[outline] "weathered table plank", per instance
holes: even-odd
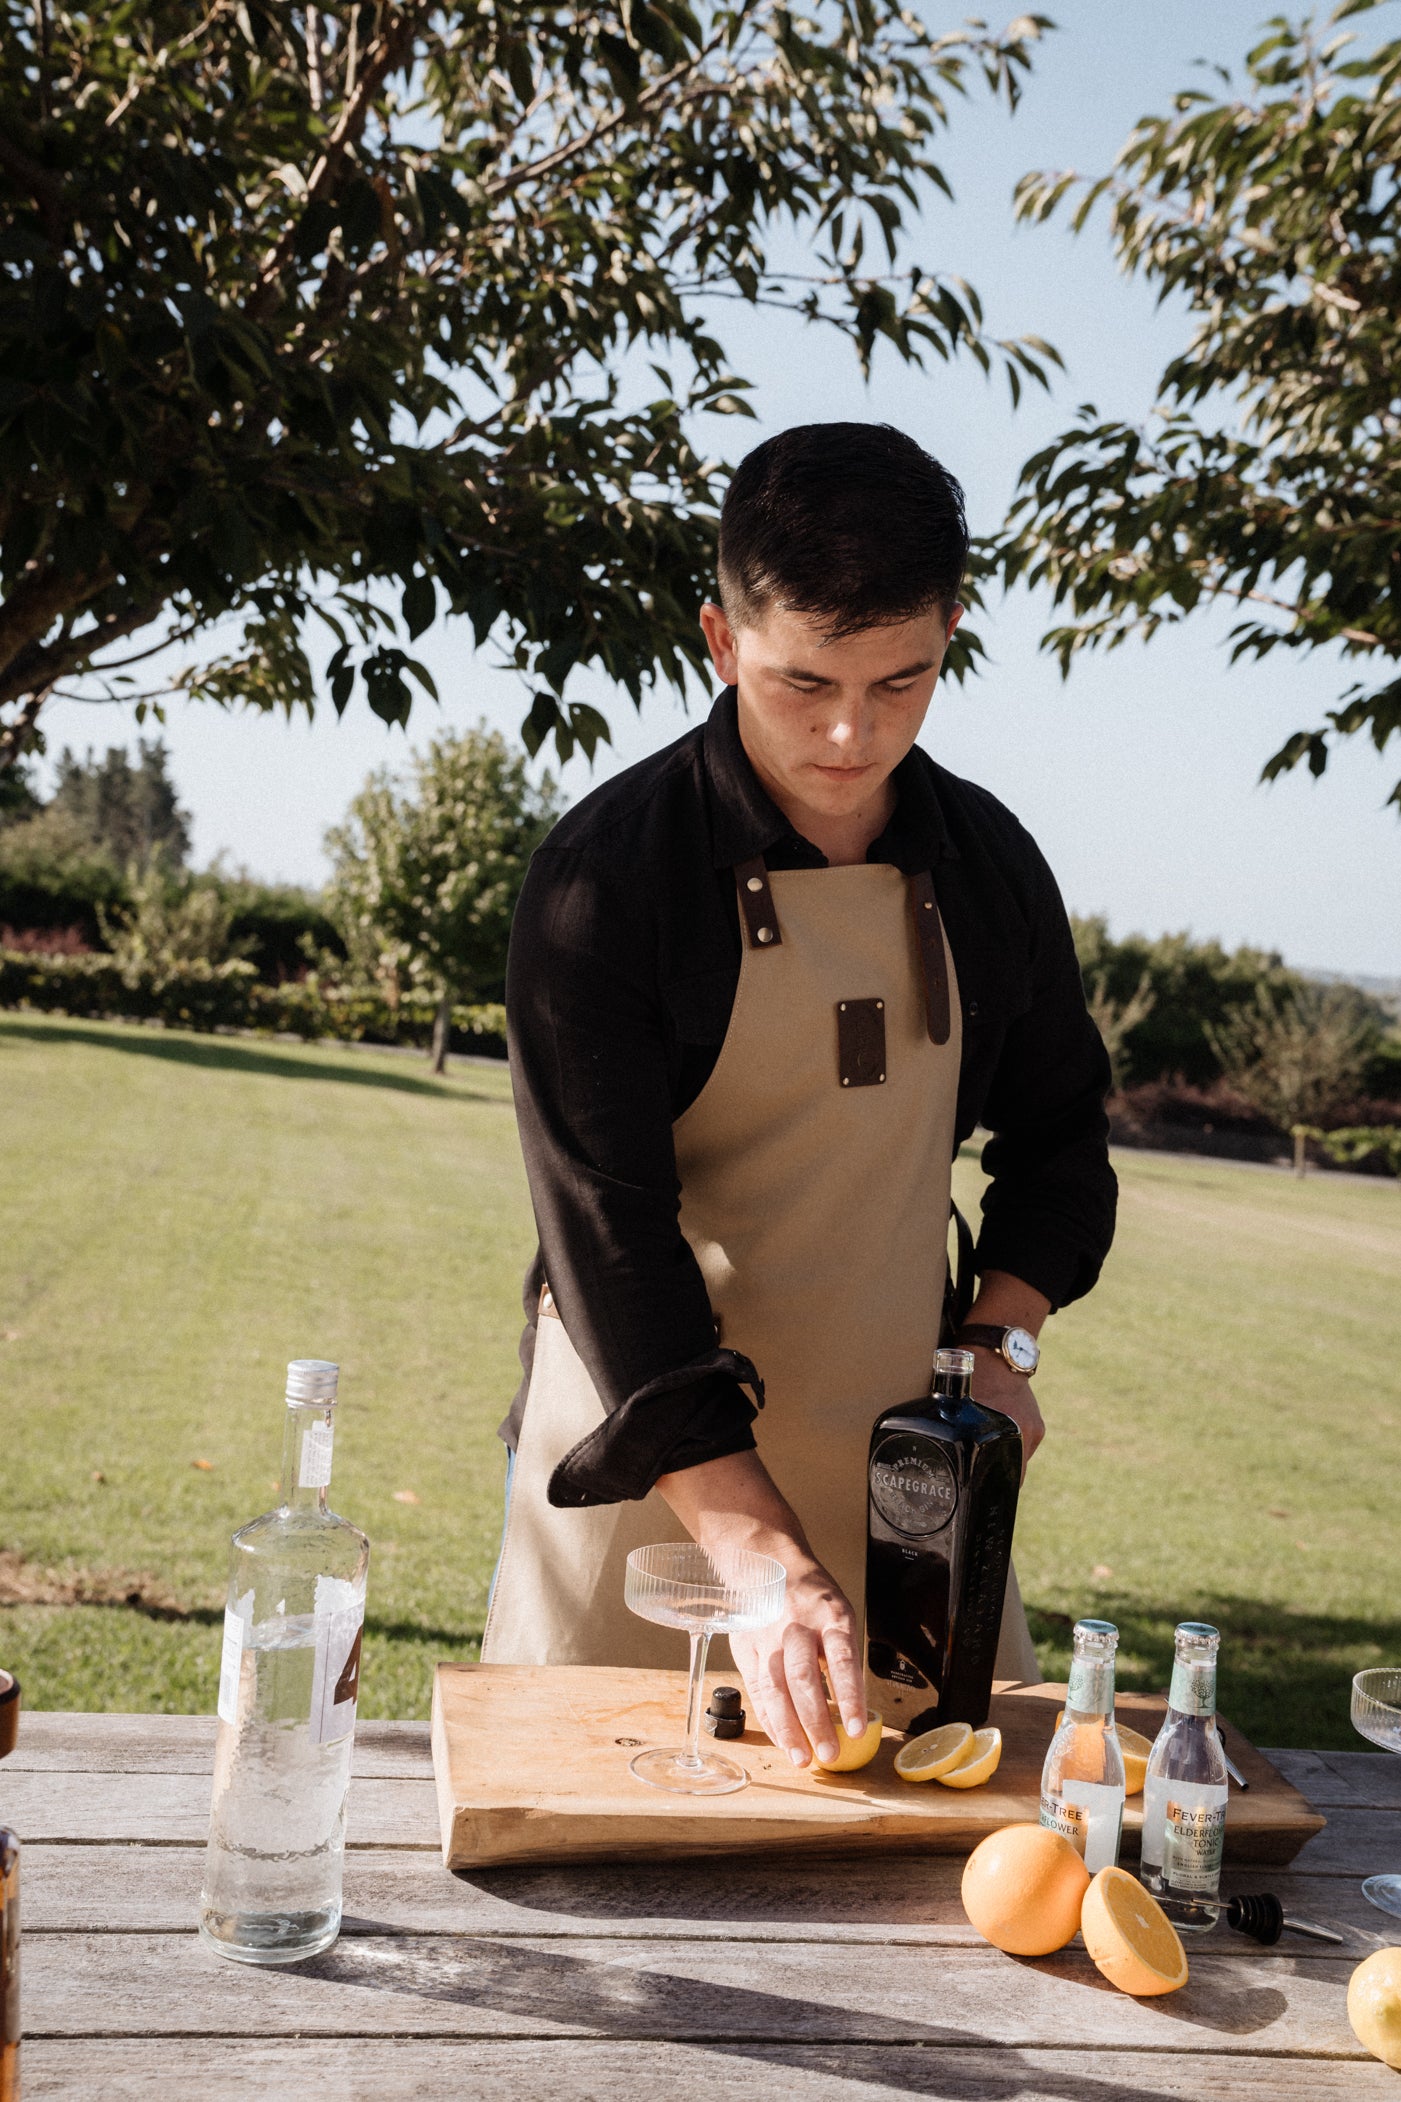
[[[1073,2102],[1355,2102],[1396,2102],[1398,2076],[1374,2061],[1296,2060],[1250,2054],[1146,2055],[1140,2052],[1043,2050],[1004,2047],[848,2046],[792,2044],[557,2041],[544,2053],[530,2043],[406,2039],[258,2040],[162,2040],[158,2062],[141,2041],[35,2041],[25,2046],[25,2097],[102,2097],[104,2102],[150,2102],[150,2097],[199,2095],[201,2102],[330,2102],[462,2102],[465,2095],[500,2094],[518,2102],[651,2102],[748,2102],[781,2096],[783,2102]]]
[[[1018,1962],[984,1946],[932,1951],[893,1945],[767,1944],[760,1955],[745,1944],[649,1939],[347,1938],[321,1957],[291,1969],[249,1970],[208,1953],[193,1936],[47,1934],[26,1946],[27,2031],[39,2036],[130,2035],[368,2035],[705,2040],[957,2044],[984,2041],[1027,2047],[1133,2048],[1161,2053],[1265,2049],[1317,2057],[1362,2057],[1344,2013],[1350,1963],[1198,1956],[1188,1986],[1164,2000],[1136,2001],[1106,1983],[1082,1953]]]
[[[6,1776],[22,1772],[185,1773],[208,1777],[212,1772],[216,1726],[213,1716],[143,1715],[26,1711],[18,1744],[6,1764]],[[362,1721],[357,1725],[352,1770],[357,1777],[432,1779],[429,1724],[415,1721]]]
[[[350,1853],[345,1870],[345,1934],[642,1937],[659,1932],[674,1940],[894,1942],[931,1946],[979,1946],[980,1939],[965,1919],[959,1892],[963,1864],[947,1857],[914,1858],[894,1877],[879,1862],[808,1862],[799,1867],[773,1861],[731,1864],[723,1876],[703,1864],[562,1870],[508,1869],[454,1877],[416,1850],[368,1849]],[[26,1931],[183,1932],[193,1924],[203,1864],[202,1847],[29,1846],[24,1857]],[[1347,1950],[1358,1956],[1393,1937],[1352,1876],[1295,1878],[1291,1872],[1240,1868],[1226,1873],[1224,1891],[1272,1889],[1290,1910],[1350,1935]],[[1339,1955],[1335,1948],[1288,1935],[1269,1953],[1222,1928],[1210,1941],[1213,1954],[1283,1955],[1306,1959]]]
[[[6,1815],[17,1831],[34,1843],[138,1841],[152,1845],[203,1842],[208,1836],[212,1772],[6,1772],[3,1787]],[[352,1782],[348,1816],[348,1843],[352,1846],[422,1847],[438,1854],[436,1799],[431,1779],[364,1779]]]

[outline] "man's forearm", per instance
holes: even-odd
[[[988,1270],[982,1276],[967,1319],[983,1324],[1006,1327],[1020,1326],[1036,1337],[1051,1311],[1051,1302],[1040,1292],[1022,1280],[1004,1271]]]
[[[660,1477],[655,1486],[693,1539],[705,1547],[743,1548],[777,1556],[789,1568],[813,1559],[799,1518],[781,1494],[755,1450],[719,1457]]]

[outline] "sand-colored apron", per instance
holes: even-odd
[[[761,1459],[802,1520],[815,1554],[863,1614],[869,1428],[878,1412],[928,1391],[945,1283],[954,1125],[961,1050],[960,1007],[930,881],[881,864],[770,872],[751,862],[737,872],[744,944],[737,994],[722,1051],[705,1088],[674,1125],[682,1230],[704,1274],[722,1343],[753,1360],[765,1382],[766,1404],[753,1426]],[[556,1464],[603,1420],[604,1408],[547,1295],[542,1306],[501,1555],[481,1653],[485,1662],[680,1666],[679,1637],[633,1616],[624,1605],[624,1560],[634,1546],[687,1537],[661,1496],[583,1510],[551,1507],[546,1488]],[[999,1646],[998,1676],[1032,1680],[1039,1675],[1013,1577]]]

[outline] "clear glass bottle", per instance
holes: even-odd
[[[200,1935],[229,1958],[263,1965],[297,1962],[331,1945],[339,1931],[345,1816],[357,1698],[369,1544],[365,1536],[326,1505],[331,1469],[338,1367],[321,1360],[299,1360],[288,1365],[281,1504],[233,1535],[219,1695],[212,1812],[200,1911]]]
[[[1115,1659],[1119,1637],[1115,1626],[1105,1621],[1081,1619],[1073,1630],[1073,1655],[1064,1718],[1048,1749],[1041,1780],[1040,1823],[1072,1840],[1091,1874],[1117,1863],[1125,1797],[1125,1769],[1114,1718]]]
[[[1148,1759],[1144,1791],[1141,1878],[1180,1931],[1206,1932],[1214,1925],[1219,1911],[1218,1893],[1227,1815],[1228,1774],[1215,1722],[1217,1664],[1220,1636],[1215,1628],[1198,1622],[1178,1625],[1168,1711]]]
[[[0,2102],[19,2102],[21,2045],[20,1968],[20,1847],[17,1835],[0,1824]],[[12,1674],[0,1669],[0,1760],[12,1751],[16,1742],[20,1704],[20,1686]]]

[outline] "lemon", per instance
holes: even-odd
[[[1130,1873],[1117,1867],[1106,1867],[1095,1876],[1083,1897],[1080,1926],[1086,1949],[1099,1971],[1122,1991],[1135,1996],[1156,1996],[1177,1990],[1188,1981],[1188,1964],[1179,1935],[1155,1899]]]
[[[974,1732],[962,1760],[936,1777],[942,1786],[962,1789],[979,1786],[991,1777],[999,1765],[1002,1751],[1001,1731],[993,1726]]]
[[[1393,2069],[1401,2069],[1401,1947],[1384,1947],[1373,1952],[1352,1972],[1347,1995],[1347,2013],[1355,2035],[1364,2048]]]
[[[880,1746],[883,1726],[882,1716],[878,1711],[871,1714],[861,1735],[855,1738],[849,1736],[839,1716],[833,1710],[832,1721],[838,1744],[836,1759],[823,1760],[814,1752],[811,1764],[813,1768],[832,1773],[849,1772],[864,1767],[873,1760]]]
[[[902,1746],[895,1756],[894,1769],[899,1777],[910,1782],[924,1782],[941,1776],[965,1757],[974,1733],[967,1723],[950,1723],[919,1735]]]
[[[1142,1793],[1145,1782],[1147,1761],[1152,1749],[1151,1741],[1136,1731],[1122,1724],[1115,1724],[1124,1762],[1126,1782],[1126,1796]],[[1066,1712],[1063,1708],[1056,1717],[1055,1730],[1059,1730],[1066,1718]]]

